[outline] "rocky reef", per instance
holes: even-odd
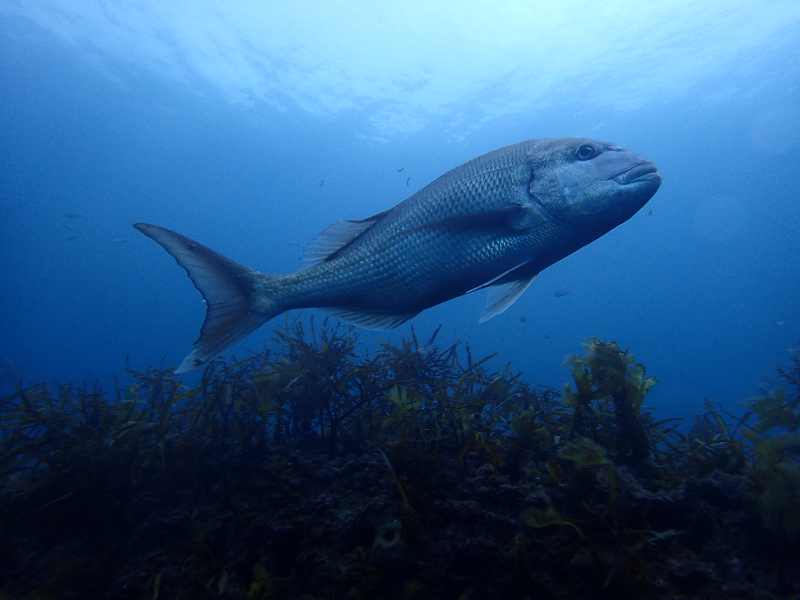
[[[528,383],[508,365],[498,371],[490,357],[474,360],[467,345],[437,346],[435,334],[423,344],[413,336],[398,346],[386,344],[371,354],[361,350],[353,328],[311,324],[307,331],[297,322],[276,333],[277,349],[233,363],[210,362],[196,388],[188,389],[167,370],[130,371],[135,384],[112,392],[69,384],[20,385],[0,401],[0,598],[418,599],[651,598],[800,598],[800,410],[800,352],[789,352],[789,365],[778,370],[776,387],[747,402],[745,415],[736,417],[707,400],[690,423],[655,421],[644,400],[657,381],[618,344],[589,338],[582,355],[567,358],[573,381],[560,391]]]

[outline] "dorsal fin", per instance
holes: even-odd
[[[329,226],[318,235],[308,246],[303,253],[302,260],[311,266],[329,259],[357,238],[385,215],[389,211],[385,211],[363,220],[343,220]]]

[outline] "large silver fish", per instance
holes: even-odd
[[[140,223],[134,226],[164,247],[186,271],[207,302],[206,318],[193,350],[176,372],[185,372],[208,361],[274,317],[290,309],[314,307],[327,309],[341,319],[372,329],[391,329],[409,320],[423,310],[477,289],[488,288],[489,293],[480,321],[484,321],[506,310],[525,290],[540,271],[596,239],[633,216],[658,190],[662,180],[651,162],[623,148],[590,139],[562,138],[528,141],[495,150],[455,168],[393,208],[364,220],[339,222],[327,228],[310,246],[306,254],[312,265],[287,275],[269,275],[248,269],[183,236],[158,226]]]

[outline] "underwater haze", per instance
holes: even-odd
[[[131,2],[7,0],[0,5],[0,208],[2,216],[0,316],[3,382],[122,378],[127,364],[140,371],[151,365],[178,365],[190,351],[205,316],[203,299],[171,256],[131,227],[136,222],[154,223],[181,233],[252,269],[275,274],[298,270],[303,249],[327,225],[343,219],[362,219],[394,206],[450,169],[493,149],[534,138],[577,136],[610,141],[652,160],[665,180],[655,197],[629,221],[543,272],[509,311],[479,324],[485,292],[476,292],[424,312],[395,331],[360,331],[365,348],[411,335],[426,339],[442,324],[437,343],[468,342],[475,357],[496,352],[528,381],[560,388],[570,375],[561,363],[590,335],[628,347],[659,382],[647,399],[668,417],[700,412],[704,396],[731,408],[757,392],[800,337],[800,6],[789,0],[705,2],[474,2],[455,5],[443,2]],[[226,353],[238,356],[269,346],[281,315]],[[316,310],[288,315],[308,319]]]

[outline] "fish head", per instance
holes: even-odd
[[[551,141],[543,148],[537,148],[531,151],[532,179],[530,185],[530,194],[551,216],[576,228],[607,231],[629,219],[648,202],[660,187],[662,179],[653,163],[637,154],[609,143],[589,139],[564,138]]]

